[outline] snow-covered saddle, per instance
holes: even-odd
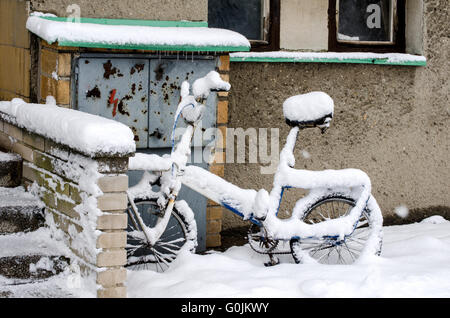
[[[323,92],[310,92],[310,93],[293,96],[287,99],[283,104],[283,112],[287,124],[291,126],[298,126],[301,128],[314,127],[318,127],[325,129],[328,127],[330,122],[333,117],[334,107],[333,99],[327,94]]]

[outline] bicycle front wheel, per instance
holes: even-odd
[[[184,201],[177,201],[173,209],[167,226],[160,238],[154,245],[149,244],[141,227],[130,205],[127,210],[128,217],[127,240],[127,267],[134,269],[154,270],[160,272],[164,272],[183,249],[187,249],[193,253],[197,244],[197,232],[195,220],[192,211]],[[152,228],[157,224],[158,219],[164,216],[155,200],[136,200],[135,203],[142,221],[147,227]]]
[[[376,255],[380,255],[382,242],[382,223],[382,218],[379,214],[379,210],[373,211],[366,207],[363,211],[356,227],[353,233],[343,239],[332,237],[313,238],[301,239],[295,239],[290,241],[292,255],[296,263],[305,263],[312,260],[322,264],[351,264],[358,260],[366,248],[370,245],[370,250]],[[306,223],[311,224],[315,224],[333,219],[338,219],[347,215],[355,205],[355,201],[349,197],[341,196],[331,196],[322,198],[312,205],[310,209],[305,213],[302,220]]]

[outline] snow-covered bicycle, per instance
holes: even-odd
[[[180,116],[188,125],[179,142],[175,144],[175,136],[172,132],[172,151],[170,155],[160,156],[152,154],[137,153],[129,162],[129,170],[145,170],[139,183],[128,190],[129,206],[127,211],[129,219],[127,252],[129,266],[150,266],[161,271],[168,267],[182,250],[194,251],[197,243],[196,225],[193,213],[185,201],[176,201],[181,185],[185,185],[252,223],[248,235],[249,244],[256,252],[268,255],[270,259],[265,265],[274,265],[278,263],[277,254],[292,254],[296,263],[318,262],[328,264],[351,264],[367,255],[380,255],[382,240],[382,215],[376,200],[371,194],[371,183],[369,178],[362,170],[352,169],[316,171],[294,169],[295,161],[293,152],[300,130],[316,126],[324,132],[329,126],[334,113],[334,103],[330,96],[322,92],[313,92],[288,98],[283,105],[283,111],[287,124],[292,127],[282,150],[271,193],[264,190],[242,189],[199,167],[187,164],[191,149],[192,137],[205,109],[206,100],[211,91],[230,90],[230,84],[222,80],[217,72],[212,71],[206,76],[194,81],[191,95],[189,82],[183,82],[181,89],[181,99],[175,116],[174,131]],[[283,195],[289,188],[300,188],[308,190],[308,194],[297,201],[288,218],[280,218],[278,214]]]

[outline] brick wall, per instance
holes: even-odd
[[[216,121],[217,127],[220,131],[219,137],[216,143],[214,160],[210,166],[210,171],[216,175],[224,178],[224,173],[226,157],[226,132],[228,120],[228,92],[218,92],[217,116]],[[221,237],[220,233],[222,229],[222,224],[223,208],[215,202],[208,199],[206,215],[207,218],[206,223],[206,247],[216,247],[221,246]],[[230,59],[228,54],[220,57],[218,70],[223,80],[229,82]]]
[[[83,273],[87,277],[95,277],[95,283],[101,286],[97,291],[97,297],[126,297],[126,271],[123,267],[126,263],[126,238],[127,216],[124,212],[127,206],[126,190],[128,189],[128,178],[126,174],[128,167],[128,158],[110,157],[90,158],[67,147],[18,127],[7,115],[0,119],[0,148],[20,154],[23,158],[23,183],[28,186],[36,183],[39,187],[38,192],[42,200],[46,205],[47,218],[50,217],[50,224],[55,224],[57,228],[65,232],[69,246],[79,262]],[[78,183],[83,176],[93,172],[91,167],[95,167],[97,177],[93,180],[104,194],[96,196],[83,190]],[[91,211],[82,209],[94,196],[97,212],[86,215],[80,211]]]
[[[39,89],[40,93],[38,98],[39,102],[45,101],[46,97],[50,95],[56,99],[56,103],[60,106],[70,108],[70,92],[71,62],[72,58],[71,53],[62,53],[51,46],[47,45],[43,45],[41,43],[41,48],[39,53]]]
[[[28,11],[29,3],[24,0],[1,0],[0,3],[0,100],[10,100],[15,97],[19,97],[29,102],[30,97],[30,74],[31,66],[30,37],[29,33],[25,26],[28,15]]]

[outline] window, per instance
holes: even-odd
[[[404,52],[405,48],[405,0],[330,0],[329,9],[329,51],[362,51],[385,52]]]
[[[209,27],[223,28],[235,31],[241,33],[249,39],[252,45],[252,50],[258,51],[279,50],[279,27],[280,5],[280,0],[208,0],[208,23]]]

